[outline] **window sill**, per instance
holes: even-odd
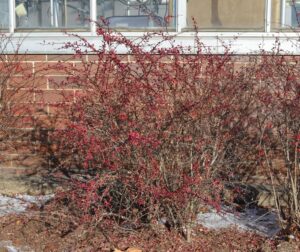
[[[198,34],[200,39],[211,53],[220,54],[224,53],[225,50],[224,45],[230,48],[234,54],[257,54],[262,50],[271,52],[275,42],[279,41],[281,45],[282,54],[287,54],[300,55],[300,46],[299,41],[300,37],[300,33],[292,32],[272,32],[268,33],[264,32],[252,32],[199,32]],[[101,40],[95,33],[87,32],[71,32],[67,33],[52,31],[54,32],[30,32],[18,32],[10,34],[12,43],[10,45],[7,49],[7,53],[13,53],[17,45],[20,45],[19,53],[40,54],[68,54],[74,53],[69,49],[62,49],[62,46],[67,42],[74,42],[79,39],[71,35],[76,34],[83,37],[96,46],[101,44]],[[169,35],[176,35],[175,43],[181,46],[195,48],[195,32],[181,32],[183,33],[170,32]],[[123,35],[133,40],[138,40],[145,32],[122,32]],[[160,40],[161,36],[155,34],[150,41],[154,44]],[[118,53],[123,54],[127,53],[126,49],[121,47],[117,49]]]

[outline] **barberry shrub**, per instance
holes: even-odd
[[[256,114],[256,122],[260,140],[258,145],[258,149],[263,161],[261,165],[271,180],[273,196],[282,226],[286,228],[288,232],[295,231],[300,232],[300,190],[299,186],[300,162],[299,150],[300,132],[300,86],[299,79],[300,75],[299,62],[299,57],[295,56],[283,56],[279,43],[277,44],[273,53],[262,53],[261,61],[257,78],[260,84],[257,90],[257,102],[259,109]]]
[[[161,222],[181,232],[190,241],[192,224],[203,205],[211,205],[219,211],[225,185],[240,183],[246,175],[263,173],[267,183],[272,184],[279,216],[287,222],[288,226],[299,226],[299,91],[297,58],[282,56],[279,45],[275,45],[273,53],[262,52],[251,58],[246,66],[238,68],[229,46],[224,45],[224,53],[220,55],[214,54],[203,44],[196,33],[195,38],[195,48],[186,48],[176,44],[173,36],[157,33],[148,33],[137,40],[133,41],[115,32],[99,27],[98,32],[100,42],[97,46],[78,36],[78,42],[65,44],[66,48],[74,50],[74,56],[82,62],[66,70],[67,78],[58,85],[76,88],[75,102],[62,104],[69,112],[66,126],[52,135],[53,141],[57,142],[60,158],[59,168],[69,179],[70,192],[61,194],[79,209],[89,223],[98,225],[104,218],[124,227],[137,228],[145,226],[157,227],[157,223]],[[287,195],[287,203],[279,200],[279,184],[285,185],[282,195]],[[121,55],[116,52],[121,47],[127,54]],[[154,43],[157,35],[162,39]]]
[[[225,181],[233,179],[236,170],[249,168],[238,154],[245,153],[240,146],[250,141],[247,133],[249,126],[249,114],[253,105],[254,97],[253,87],[255,83],[250,72],[235,71],[233,65],[234,58],[226,46],[223,56],[214,54],[202,44],[199,36],[195,35],[196,50],[176,45],[173,37],[166,34],[148,33],[135,42],[122,35],[100,27],[98,33],[101,44],[97,46],[78,36],[78,42],[65,44],[66,48],[73,49],[77,59],[82,58],[81,63],[73,69],[68,69],[69,77],[59,85],[68,87],[76,85],[77,89],[75,103],[66,105],[71,108],[66,127],[56,132],[52,139],[58,143],[61,157],[60,170],[70,178],[70,191],[65,195],[77,205],[91,223],[99,223],[104,218],[109,218],[118,224],[133,228],[148,226],[155,227],[155,223],[163,222],[173,228],[177,228],[189,241],[191,228],[201,207],[208,204],[220,210],[220,203]],[[125,56],[116,53],[119,47],[127,52]],[[149,42],[158,35],[162,38],[158,43]]]
[[[299,233],[300,229],[300,211],[299,207],[300,201],[299,179],[300,169],[299,144],[300,122],[300,86],[299,79],[300,75],[299,66],[299,57],[285,55],[278,40],[276,41],[271,52],[262,51],[256,56],[256,61],[251,63],[240,69],[241,73],[251,79],[247,85],[252,94],[252,100],[246,110],[243,119],[239,122],[250,125],[241,131],[245,135],[242,142],[238,142],[236,138],[234,143],[243,143],[238,154],[239,160],[245,163],[251,164],[249,168],[254,168],[254,175],[262,176],[264,185],[270,186],[271,190],[269,188],[271,196],[261,198],[259,204],[269,207],[274,207],[277,211],[279,220],[282,228],[289,232]],[[246,77],[242,81],[246,84]],[[235,174],[241,172],[236,170]]]

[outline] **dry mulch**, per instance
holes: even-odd
[[[170,230],[160,225],[153,229],[127,230],[120,227],[115,229],[107,223],[101,224],[101,228],[89,228],[85,225],[72,220],[66,212],[60,211],[50,212],[47,210],[32,209],[21,215],[9,215],[0,218],[0,241],[11,241],[14,246],[25,249],[23,251],[84,251],[88,252],[97,251],[111,251],[115,248],[125,251],[129,247],[135,247],[139,248],[143,251],[155,251],[159,252],[176,251],[205,251],[209,252],[214,251],[274,251],[300,251],[299,246],[297,249],[297,240],[290,243],[285,243],[274,240],[269,240],[254,233],[244,232],[234,228],[222,230],[209,230],[200,225],[195,226],[193,233],[193,237],[192,242],[188,243],[178,232]]]

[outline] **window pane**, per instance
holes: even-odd
[[[125,28],[144,28],[153,28],[174,27],[175,24],[174,15],[176,0],[97,0],[97,15],[99,20],[104,19],[106,24],[110,27]]]
[[[19,28],[80,28],[89,27],[89,12],[90,0],[16,0],[15,15],[16,13],[16,27]]]
[[[264,28],[265,0],[188,0],[187,6],[188,10],[188,27],[193,27],[193,23],[192,18],[194,18],[199,29],[216,30],[263,30]]]
[[[272,28],[275,29],[286,29],[298,27],[300,26],[300,1],[298,0],[273,0],[272,5]]]
[[[7,29],[9,25],[9,12],[8,1],[1,1],[0,4],[0,30]]]

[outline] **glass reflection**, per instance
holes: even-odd
[[[9,10],[8,1],[0,1],[0,30],[7,29],[9,25]]]
[[[97,15],[99,20],[103,20],[109,27],[124,28],[142,28],[165,27],[173,27],[175,24],[174,11],[176,7],[176,0],[97,0]]]
[[[16,22],[16,27],[19,28],[62,28],[68,27],[77,28],[88,27],[89,23],[89,12],[90,0],[16,0],[15,6]]]

